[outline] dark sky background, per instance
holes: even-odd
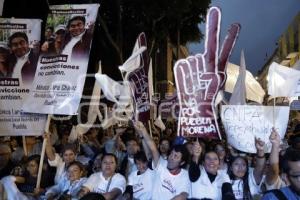
[[[240,52],[244,48],[247,71],[248,70],[254,74],[252,75],[257,75],[258,70],[262,68],[264,64],[274,51],[276,47],[276,44],[281,34],[285,32],[289,24],[300,11],[300,0],[212,0],[212,6],[219,6],[222,12],[221,31],[221,43],[230,24],[236,22],[240,23],[242,28],[238,39],[229,61],[236,64],[240,64]],[[201,43],[194,43],[189,46],[189,50],[191,54],[202,53],[204,46],[203,40]],[[205,25],[203,24],[200,26],[203,33],[205,33]]]

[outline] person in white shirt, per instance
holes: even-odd
[[[73,200],[77,200],[77,195],[82,185],[86,182],[87,178],[83,176],[85,176],[85,171],[84,167],[80,162],[76,161],[70,163],[70,164],[67,168],[68,175],[68,179],[67,180],[61,179],[59,183],[58,184],[53,186],[48,189],[45,195],[48,200],[54,199],[54,197],[59,196],[69,197]]]
[[[39,56],[38,53],[29,47],[28,36],[23,32],[14,32],[9,38],[8,45],[10,48],[12,53],[9,59],[9,73],[12,78],[18,78],[21,85],[22,84],[31,84],[35,75],[38,59]]]
[[[189,168],[189,177],[191,182],[192,182],[191,186],[190,197],[188,198],[201,199],[211,199],[215,200],[228,199],[234,199],[234,197],[231,186],[229,177],[227,174],[218,172],[219,167],[220,163],[218,155],[215,151],[209,151],[205,152],[204,156],[203,165],[199,165],[200,157],[202,152],[202,148],[198,140],[193,143],[193,150],[192,161]]]
[[[140,136],[140,138],[144,140],[150,150],[152,154],[153,163],[155,175],[155,179],[153,183],[152,200],[171,199],[173,200],[178,199],[185,199],[188,197],[190,188],[190,182],[188,176],[188,172],[184,168],[187,162],[188,153],[186,149],[183,145],[176,145],[172,147],[171,152],[168,157],[167,166],[163,165],[159,162],[160,155],[156,146],[154,142],[150,137],[146,129],[142,123],[138,121],[134,123],[135,129]]]
[[[263,171],[265,164],[265,158],[264,147],[265,143],[259,139],[255,139],[255,145],[257,150],[255,166],[254,168],[249,168],[247,158],[242,156],[231,157],[230,166],[228,172],[229,176],[231,180],[233,192],[235,196],[236,200],[251,199],[258,198],[261,194],[261,190],[260,188],[262,183],[263,177]]]
[[[62,157],[57,153],[55,153],[55,151],[51,143],[50,135],[51,134],[47,133],[43,135],[45,136],[43,137],[47,138],[46,150],[46,154],[48,158],[48,162],[50,166],[55,167],[56,167],[56,173],[54,181],[56,185],[57,184],[58,184],[61,178],[67,180],[67,169],[68,165],[76,159],[76,150],[74,145],[72,144],[65,144],[62,153],[63,157]]]
[[[82,197],[88,193],[91,192],[101,193],[105,198],[106,200],[110,200],[115,199],[121,195],[125,190],[126,185],[126,181],[124,177],[120,174],[115,172],[117,167],[117,159],[115,155],[110,153],[108,154],[104,154],[102,158],[101,167],[101,172],[98,172],[91,175],[81,189],[78,195],[80,197]]]
[[[155,176],[155,175],[154,171],[148,168],[148,161],[146,156],[144,152],[140,151],[134,155],[134,161],[137,168],[137,170],[131,173],[128,178],[128,182],[126,190],[129,190],[130,196],[133,196],[134,199],[136,199],[151,200],[152,195],[153,183]],[[132,195],[131,193],[132,190]]]

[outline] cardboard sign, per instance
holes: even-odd
[[[274,107],[270,106],[236,105],[223,105],[221,108],[221,117],[224,128],[227,136],[227,140],[229,144],[240,151],[252,153],[256,153],[255,142],[255,137],[260,139],[266,143],[266,149],[269,153],[271,149],[271,144],[269,140],[269,136],[270,136],[273,125],[282,139],[285,134],[288,122],[289,116],[289,107],[285,106],[278,106]],[[274,119],[275,125],[273,123],[273,115]]]
[[[159,100],[158,109],[158,116],[161,116],[162,119],[166,119],[170,118],[170,117],[174,119],[178,119],[180,106],[178,100],[176,92],[173,96],[171,96],[160,101]]]
[[[39,135],[43,134],[46,121],[46,115],[31,114],[27,114],[22,110],[22,106],[30,91],[32,81],[34,77],[38,60],[39,46],[41,30],[41,20],[37,19],[8,19],[2,18],[0,21],[0,32],[2,36],[0,44],[0,60],[1,58],[0,67],[0,136],[19,135]]]
[[[132,71],[127,74],[125,80],[129,81],[134,101],[135,111],[135,120],[138,120],[145,123],[150,119],[150,105],[149,90],[148,79],[149,65],[150,61],[149,56],[147,50],[145,50],[141,53],[142,54],[136,58],[140,60],[138,68]],[[145,34],[141,33],[138,37],[137,41],[139,47],[147,47],[147,43]]]
[[[89,58],[90,49],[92,42],[94,27],[99,5],[97,4],[83,4],[79,5],[58,5],[50,6],[50,12],[47,21],[47,26],[55,27],[55,35],[53,39],[49,39],[42,44],[41,52],[35,77],[30,94],[23,108],[26,112],[51,114],[72,115],[76,115],[81,98],[82,92],[84,85]]]
[[[191,137],[221,138],[215,109],[215,102],[216,96],[220,88],[222,88],[226,80],[226,64],[235,42],[240,29],[239,24],[233,24],[232,23],[219,54],[219,38],[221,17],[221,13],[220,9],[216,7],[211,7],[207,13],[206,26],[205,50],[203,54],[198,54],[195,56],[190,56],[186,59],[182,59],[176,62],[174,69],[174,73],[176,84],[178,100],[179,98],[180,109],[177,134],[180,136]]]

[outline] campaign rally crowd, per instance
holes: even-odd
[[[282,142],[278,133],[273,129],[269,138],[272,145],[271,153],[265,153],[264,143],[259,138],[255,139],[256,154],[250,154],[236,150],[224,141],[195,138],[185,138],[176,136],[176,126],[170,122],[166,130],[162,131],[153,125],[150,131],[140,122],[135,122],[127,127],[114,126],[107,129],[91,128],[88,132],[73,143],[68,142],[71,126],[66,120],[51,124],[49,133],[45,133],[42,137],[26,136],[22,145],[22,137],[1,137],[0,148],[0,171],[1,185],[0,189],[1,199],[127,199],[155,200],[168,199],[257,199],[269,200],[274,199],[299,199],[300,185],[300,124],[294,122],[290,126],[286,135],[287,142]],[[38,170],[43,138],[47,139],[46,148],[40,187],[36,188]]]

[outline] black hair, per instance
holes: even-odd
[[[50,26],[46,27],[46,30],[49,29],[53,32],[54,32],[54,30],[53,26]]]
[[[118,160],[115,154],[111,153],[107,153],[103,154],[103,155],[101,159],[101,162],[103,162],[104,158],[108,156],[109,156],[113,157],[116,163],[117,166],[118,164]]]
[[[283,162],[282,166],[283,172],[284,172],[288,174],[289,174],[290,168],[288,164],[289,161],[294,162],[300,161],[300,150],[298,149],[294,149],[296,148],[289,147],[286,151],[286,152],[283,158]]]
[[[230,159],[228,171],[228,174],[231,180],[235,180],[236,178],[234,174],[233,173],[232,166],[233,162],[237,160],[237,159],[241,159],[245,162],[246,166],[246,171],[244,177],[242,178],[243,188],[243,199],[247,200],[251,200],[252,198],[251,194],[248,180],[249,174],[249,170],[248,161],[246,157],[242,156],[238,156],[234,157],[231,157]]]
[[[134,156],[134,161],[136,164],[136,161],[142,161],[144,163],[148,162],[147,158],[144,152],[142,151],[137,152]]]
[[[37,164],[38,166],[40,162],[40,155],[34,154],[36,155],[29,156],[27,159],[26,164],[27,164],[31,161],[35,161]]]
[[[180,152],[182,154],[181,161],[182,162],[184,162],[184,164],[183,164],[179,167],[184,168],[186,168],[184,167],[188,164],[188,160],[189,154],[185,146],[183,145],[174,145],[171,150],[172,151],[174,150],[176,152]]]
[[[28,43],[28,37],[26,33],[22,32],[17,32],[13,33],[9,38],[8,41],[8,45],[11,46],[11,44],[12,40],[16,38],[21,37]]]
[[[77,161],[72,161],[67,167],[68,170],[72,165],[75,165],[79,167],[79,168],[83,173],[82,172],[82,177],[86,176],[86,170],[84,166],[81,162]]]
[[[88,193],[81,198],[79,199],[82,200],[105,200],[104,196],[102,194],[93,192],[89,192],[91,193]]]
[[[74,152],[76,155],[77,153],[77,152],[75,144],[69,143],[65,145],[64,146],[62,150],[63,155],[64,154],[66,150],[70,150]]]
[[[71,23],[76,20],[79,20],[83,22],[84,25],[86,21],[86,20],[84,16],[76,16],[72,18],[68,21],[67,28],[69,28]]]

